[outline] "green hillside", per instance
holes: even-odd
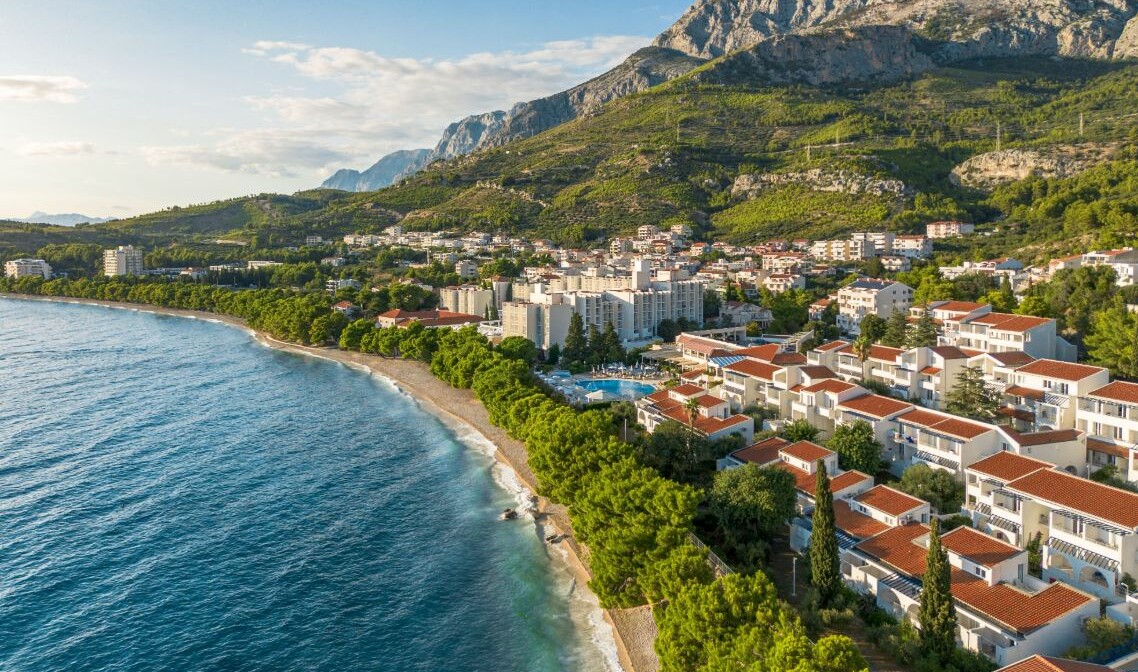
[[[25,249],[35,240],[72,236],[90,240],[119,236],[138,242],[230,236],[262,245],[295,244],[303,235],[374,231],[401,219],[408,229],[481,229],[549,238],[566,243],[586,243],[645,224],[692,223],[704,237],[745,243],[783,237],[821,238],[867,227],[911,231],[928,221],[952,216],[981,223],[987,234],[959,250],[965,256],[1030,246],[1021,256],[1044,256],[1073,246],[1115,241],[1133,234],[1138,203],[1131,175],[1138,173],[1128,142],[1138,136],[1138,114],[1132,110],[1138,89],[1138,65],[1049,59],[989,60],[937,70],[910,81],[875,87],[727,87],[693,83],[691,75],[609,104],[601,111],[508,146],[434,166],[399,185],[374,193],[357,194],[320,190],[285,196],[264,195],[157,213],[69,232],[0,230],[0,245]],[[1000,148],[1041,149],[1092,147],[1109,162],[1068,180],[1031,179],[986,193],[954,185],[948,178],[952,168],[972,156],[997,149],[997,133]],[[747,194],[731,193],[738,175],[804,173],[814,170],[828,180],[840,171],[863,180],[902,180],[904,194],[848,193],[794,177]]]

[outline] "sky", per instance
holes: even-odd
[[[365,169],[389,151],[434,146],[446,125],[467,115],[499,109],[566,89],[614,66],[678,19],[691,0],[496,0],[486,3],[452,0],[293,1],[233,0],[40,0],[0,4],[0,217],[25,217],[35,211],[117,217],[262,192],[290,193],[317,186],[338,167]]]

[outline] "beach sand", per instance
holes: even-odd
[[[522,485],[532,493],[537,493],[537,481],[529,467],[525,445],[491,423],[487,411],[471,390],[455,389],[433,376],[424,363],[323,347],[309,347],[283,342],[248,327],[244,320],[226,315],[137,304],[57,297],[32,296],[0,293],[0,298],[74,303],[216,321],[249,331],[262,343],[274,349],[333,360],[354,367],[364,368],[387,379],[418,401],[423,408],[449,424],[460,423],[484,437],[496,447],[494,458],[514,471]],[[621,666],[628,672],[656,672],[660,666],[653,647],[657,631],[650,607],[604,611],[604,618],[611,625]],[[537,497],[536,531],[543,539],[552,535],[564,535],[565,539],[559,543],[569,567],[583,588],[591,578],[587,568],[587,550],[577,543],[566,508],[543,497]]]

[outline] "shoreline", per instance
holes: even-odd
[[[451,429],[461,428],[472,432],[494,448],[491,458],[501,466],[513,471],[518,482],[533,498],[536,504],[533,519],[535,531],[543,542],[549,535],[566,535],[559,544],[546,544],[552,562],[563,561],[579,587],[586,591],[591,576],[586,566],[587,551],[577,543],[566,508],[537,495],[536,479],[528,466],[528,456],[524,444],[491,423],[486,410],[471,391],[453,388],[434,377],[424,363],[325,347],[304,346],[280,341],[248,326],[243,319],[221,314],[132,303],[61,297],[0,293],[0,298],[89,305],[195,319],[204,319],[242,329],[265,347],[298,355],[321,358],[363,371],[385,380]],[[589,591],[590,607],[600,611],[604,622],[609,627],[620,667],[627,672],[657,672],[659,665],[653,646],[657,629],[649,606],[618,610],[601,608]],[[600,623],[589,622],[595,636],[605,637]],[[602,656],[608,658],[604,641],[597,641]]]

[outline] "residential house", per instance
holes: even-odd
[[[928,224],[926,227],[926,236],[930,239],[937,239],[957,237],[974,233],[975,229],[975,225],[973,224],[955,221],[942,221]]]
[[[889,280],[869,279],[860,279],[839,290],[838,299],[839,312],[836,325],[844,332],[855,336],[860,333],[860,322],[866,315],[873,314],[886,320],[894,311],[907,312],[912,302],[912,289],[901,283]]]

